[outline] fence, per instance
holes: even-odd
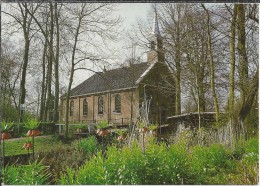
[[[50,122],[41,122],[37,129],[40,130],[42,135],[49,135],[62,132],[64,128],[64,124],[57,124]],[[102,121],[100,120],[83,120],[79,123],[71,123],[69,124],[69,128],[70,132],[75,133],[80,124],[81,125],[88,131],[84,131],[87,132],[91,132],[94,130],[94,126],[100,123]],[[14,123],[13,126],[10,131],[12,138],[18,137],[25,136],[29,129],[25,127],[26,126],[22,123]],[[122,126],[128,126],[130,123],[131,119],[129,118],[121,118],[119,119],[111,119],[107,122],[111,125]]]
[[[95,126],[99,124],[102,120],[82,120],[80,123],[78,122],[69,123],[69,133],[76,133],[78,128],[83,128],[83,133],[90,133],[94,132],[95,128]],[[113,126],[122,127],[129,126],[130,124],[131,119],[129,118],[121,118],[119,119],[112,119],[108,120],[108,122],[109,126]],[[65,124],[59,123],[54,125],[57,127],[56,128],[57,131],[61,134],[63,133],[65,126]]]
[[[131,120],[131,118],[121,118],[119,119],[112,119],[108,120],[109,125],[110,124],[117,125],[129,125]],[[101,122],[101,120],[82,120],[81,123],[88,124],[97,124]]]

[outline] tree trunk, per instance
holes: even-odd
[[[46,57],[47,43],[45,40],[43,55],[42,68],[42,77],[41,92],[40,110],[40,114],[39,119],[41,121],[43,121],[44,112],[44,108],[46,99],[46,93],[45,88],[46,90],[45,83],[46,79],[45,74],[46,73],[45,70],[46,66],[45,68]]]
[[[230,85],[229,96],[229,111],[231,123],[234,121],[234,90],[235,86],[234,85],[235,67],[235,44],[236,26],[236,22],[237,12],[236,5],[234,5],[233,12],[233,14],[231,22],[231,28],[230,45],[230,70],[229,81]]]
[[[68,134],[69,130],[68,131],[69,123],[69,106],[70,96],[71,88],[73,81],[75,62],[75,56],[77,45],[78,40],[79,32],[81,25],[82,17],[79,17],[79,20],[77,28],[75,35],[74,43],[72,53],[71,64],[71,68],[70,75],[69,84],[66,97],[66,105],[65,122],[65,130],[64,137],[67,138],[68,138]],[[85,6],[81,9],[83,10]]]
[[[180,33],[179,22],[178,22],[176,30],[177,31],[176,34],[176,56],[175,60],[176,66],[176,71],[175,88],[175,105],[176,103],[175,115],[177,115],[181,114],[181,90],[180,81],[181,67],[181,63],[180,40]]]
[[[47,89],[47,99],[45,107],[45,121],[49,121],[49,112],[51,108],[50,109],[51,99],[51,87],[52,73],[53,55],[53,26],[54,28],[53,19],[53,6],[51,2],[50,4],[50,19],[51,17],[50,24],[51,24],[50,29],[50,38],[48,47],[49,49],[48,60],[49,58],[48,64],[47,81],[47,85],[46,83]]]
[[[214,105],[216,116],[215,114],[216,120],[217,123],[219,120],[219,108],[218,101],[215,89],[215,85],[214,68],[213,56],[212,45],[211,39],[210,22],[210,16],[208,11],[204,5],[202,3],[202,6],[206,12],[207,18],[207,32],[208,38],[207,43],[209,51],[210,59],[210,83],[212,91],[213,101],[214,99]]]
[[[246,51],[246,44],[245,25],[245,5],[241,4],[237,4],[234,6],[237,6],[237,14],[238,32],[238,43],[237,45],[239,57],[239,72],[240,88],[241,92],[240,92],[242,103],[244,103],[247,96],[248,82],[248,61]]]
[[[55,93],[54,106],[53,121],[56,122],[58,121],[58,115],[59,97],[59,38],[59,21],[58,16],[57,3],[55,3],[55,16],[56,30],[57,34],[56,35],[56,54],[54,66],[55,82]]]
[[[198,128],[200,129],[201,125],[201,98],[200,97],[201,93],[199,88],[198,77],[196,74],[196,80],[197,94],[197,102],[198,116],[198,124],[199,124]]]
[[[255,97],[257,97],[259,85],[259,69],[257,69],[257,72],[255,74],[250,87],[247,95],[248,95],[245,99],[245,101],[242,106],[239,112],[238,116],[239,122],[243,122],[244,121],[246,117],[249,113],[252,108],[252,107]]]
[[[29,36],[29,30],[31,29],[27,28],[31,25],[28,25],[27,21],[28,13],[27,8],[25,9],[25,13],[23,15],[23,26],[24,42],[24,54],[23,58],[22,75],[20,85],[20,105],[24,105],[25,104],[26,90],[25,86],[26,84],[26,79],[27,69],[29,58],[30,41]],[[23,109],[22,111],[20,106],[19,111],[21,114],[20,118],[20,122],[24,121],[23,120]],[[28,4],[24,4],[24,6],[27,7],[27,5]],[[21,11],[22,11],[20,4],[19,4]]]

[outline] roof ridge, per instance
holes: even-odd
[[[75,96],[84,95],[91,93],[102,92],[108,90],[108,89],[113,90],[123,89],[131,87],[138,84],[137,81],[141,76],[143,77],[144,72],[147,72],[147,70],[150,66],[151,65],[146,62],[142,62],[140,63],[136,63],[129,66],[122,66],[118,68],[111,69],[104,72],[100,71],[101,72],[96,72],[91,76],[76,86],[71,90],[71,96]],[[131,67],[133,67],[133,70],[131,70]]]

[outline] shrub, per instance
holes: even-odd
[[[245,151],[245,155],[242,155],[242,160],[238,160],[230,157],[231,151],[221,144],[213,144],[208,147],[195,146],[190,149],[186,148],[186,140],[181,143],[173,144],[168,147],[163,143],[157,144],[151,140],[147,140],[146,151],[142,151],[141,145],[134,141],[131,147],[125,145],[121,149],[114,146],[108,146],[104,155],[100,151],[88,161],[78,168],[67,168],[66,172],[62,174],[58,184],[87,184],[132,185],[136,184],[140,185],[149,184],[253,184],[257,183],[258,167],[258,163],[257,159],[249,160],[246,154],[254,153],[258,152],[258,139],[251,139],[242,146]]]
[[[141,185],[143,180],[144,178],[145,180],[145,168],[146,162],[144,159],[144,155],[141,148],[139,147],[137,141],[133,142],[132,147],[125,146],[122,148],[122,152],[121,154],[123,167],[121,167],[122,171],[121,176],[122,184],[127,185]]]
[[[208,178],[215,176],[217,174],[227,167],[227,162],[229,158],[228,153],[225,148],[221,145],[217,144],[214,144],[209,147],[202,147],[196,146],[194,147],[191,159],[190,169],[191,175],[192,180],[190,180],[192,183],[197,184],[209,184],[208,182]]]
[[[78,171],[76,171],[70,168],[67,169],[66,172],[61,174],[61,178],[58,181],[58,183],[62,185],[67,184],[90,185],[94,185],[105,184],[105,173],[103,167],[103,158],[101,152],[99,152],[99,153],[79,168]]]
[[[124,166],[122,160],[121,152],[114,146],[109,146],[106,152],[106,159],[105,159],[103,168],[105,173],[105,184],[112,185],[117,184],[115,185],[122,184],[122,180],[121,178],[123,177],[122,173],[124,170]]]
[[[100,149],[100,147],[95,136],[91,136],[89,137],[84,139],[80,139],[78,140],[73,144],[76,148],[78,150],[85,153],[86,155],[91,156],[95,153]]]
[[[46,166],[42,165],[42,162],[38,162],[36,161],[28,165],[23,165],[17,166],[13,165],[5,167],[5,169],[3,171],[3,183],[7,185],[37,185],[48,184],[50,175],[49,172],[49,168]]]
[[[185,144],[180,143],[178,144],[174,144],[170,146],[168,156],[168,162],[169,170],[166,174],[168,178],[169,182],[169,184],[181,184],[185,183],[187,178],[188,178],[187,172],[188,166],[187,166],[189,161],[188,157],[188,153],[186,149],[182,147],[185,147]]]
[[[168,171],[169,173],[169,166],[167,160],[168,160],[167,157],[168,153],[166,147],[164,143],[158,145],[154,143],[150,143],[147,147],[145,154],[143,159],[144,159],[145,164],[144,165],[145,171],[143,174],[145,175],[142,180],[142,184],[166,184],[167,177],[165,177],[165,175]]]

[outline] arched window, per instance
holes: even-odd
[[[70,103],[70,116],[73,116],[74,110],[74,103],[73,99]]]
[[[83,104],[83,115],[88,115],[88,103],[86,99],[84,99]]]
[[[121,97],[118,93],[115,97],[115,111],[113,112],[120,113],[121,113]]]
[[[98,114],[103,114],[103,98],[101,95],[98,99]]]

